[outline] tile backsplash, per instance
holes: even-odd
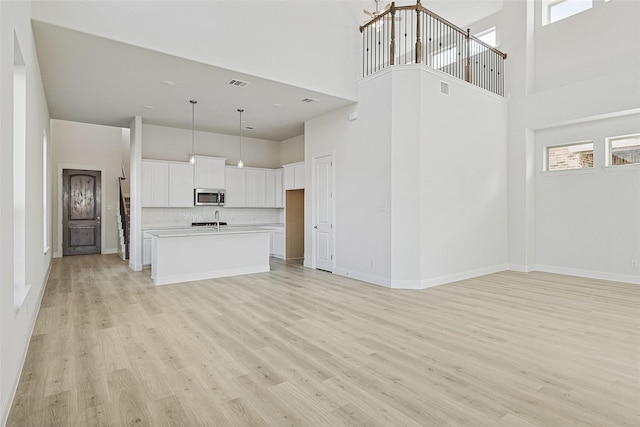
[[[215,210],[219,211],[220,220],[232,225],[269,224],[280,223],[284,223],[284,209],[272,209],[230,208],[210,206],[197,206],[192,208],[142,208],[142,228],[146,229],[154,227],[183,226],[190,226],[192,222],[208,222],[214,220]]]

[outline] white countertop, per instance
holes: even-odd
[[[197,226],[199,227],[194,227],[189,224],[180,225],[178,224],[150,225],[146,224],[141,227],[143,232],[153,231],[168,230],[181,230],[200,229],[204,229],[215,228],[215,226],[209,227]],[[233,228],[271,228],[269,229],[278,228],[283,228],[285,224],[281,223],[260,223],[256,224],[230,224],[220,227]]]
[[[148,235],[160,238],[171,237],[201,236],[206,235],[219,235],[257,233],[267,233],[271,232],[271,229],[264,227],[250,227],[228,226],[221,226],[219,232],[215,226],[213,227],[202,227],[180,228],[157,230],[149,230],[145,232]]]

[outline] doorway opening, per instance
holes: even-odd
[[[304,258],[304,189],[298,190],[287,190],[286,193],[285,227],[286,231],[285,240],[285,249],[286,259]]]

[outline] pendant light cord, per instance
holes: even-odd
[[[192,164],[193,163],[195,159],[194,144],[194,135],[195,129],[194,131],[195,123],[194,117],[195,115],[195,104],[198,102],[195,100],[191,100],[189,101],[192,105],[192,151],[190,160]]]

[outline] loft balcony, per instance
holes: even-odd
[[[394,65],[407,65],[422,64],[430,68],[438,70],[496,94],[504,97],[504,63],[507,55],[470,34],[470,30],[465,31],[420,5],[422,1],[418,0],[415,5],[397,7],[394,1],[387,9],[375,13],[371,20],[360,27],[362,35],[362,58],[361,77],[367,77]]]

